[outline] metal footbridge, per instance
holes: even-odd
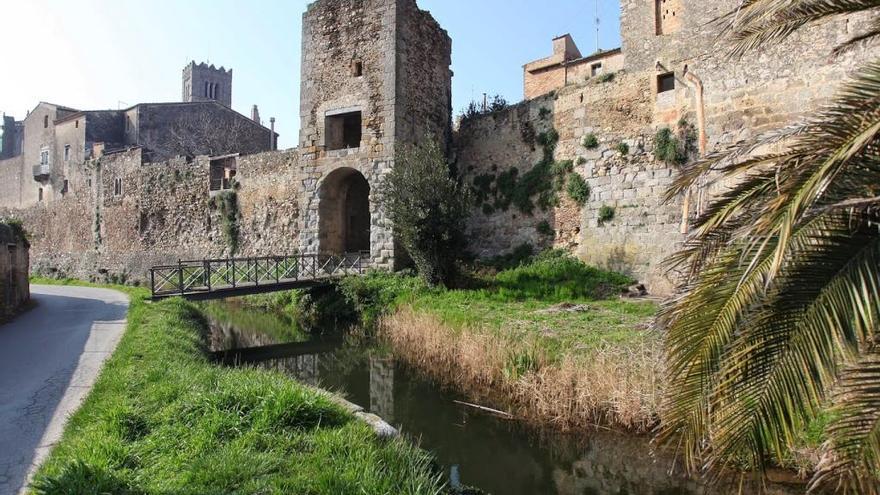
[[[296,289],[314,288],[327,285],[344,276],[364,274],[366,260],[370,257],[366,254],[348,254],[344,255],[303,255],[216,259],[188,261],[179,260],[177,264],[152,267],[148,272],[153,301],[173,297],[181,297],[191,300],[208,300]]]

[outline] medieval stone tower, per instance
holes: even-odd
[[[303,17],[303,46],[301,88],[301,148],[312,180],[305,184],[305,196],[315,198],[306,205],[301,247],[307,253],[368,253],[377,265],[393,265],[395,249],[390,225],[382,208],[378,188],[382,176],[392,168],[396,145],[428,139],[435,139],[445,147],[451,131],[451,39],[428,12],[420,10],[415,0],[319,0],[311,3]]]
[[[183,69],[182,82],[182,97],[184,102],[217,101],[231,108],[232,82],[233,69],[225,70],[224,66],[219,68],[203,63],[196,64],[193,60]]]

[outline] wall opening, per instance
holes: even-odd
[[[363,63],[360,61],[353,61],[352,64],[352,75],[355,77],[359,77],[363,76]]]
[[[70,145],[65,145],[64,148],[64,161],[67,162],[70,160],[70,149],[71,149]]]
[[[596,63],[591,65],[591,77],[595,77],[602,74],[603,72],[603,66],[601,62],[600,63]]]
[[[44,116],[44,128],[48,128],[49,124],[49,118],[48,116]]]
[[[228,190],[233,188],[235,182],[234,180],[237,174],[237,162],[235,157],[225,157],[211,160],[209,174],[210,178],[209,191],[215,191]]]
[[[119,196],[122,194],[123,190],[122,183],[122,179],[120,178],[115,178],[114,181],[114,194],[115,196]]]
[[[359,148],[362,136],[362,114],[360,111],[350,112],[325,116],[325,147],[328,151],[333,150]]]
[[[369,197],[371,188],[365,177],[359,171],[349,168],[341,168],[329,174],[322,184],[319,193],[319,249],[321,254],[331,254],[362,253],[370,251],[370,229],[371,221]]]
[[[44,192],[43,188],[38,188],[38,201],[43,201]]]
[[[670,73],[661,74],[657,76],[657,94],[675,90],[675,77],[674,73],[670,72]]]

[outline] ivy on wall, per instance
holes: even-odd
[[[224,238],[231,254],[233,255],[238,251],[240,231],[239,222],[240,215],[237,198],[237,193],[233,190],[227,190],[219,193],[210,199],[210,207],[219,211]]]
[[[478,175],[473,179],[472,188],[477,204],[485,214],[489,215],[499,210],[506,211],[512,206],[524,214],[532,215],[537,207],[545,211],[559,204],[559,193],[565,187],[567,175],[572,172],[574,165],[571,160],[555,161],[554,155],[559,139],[559,133],[552,128],[535,136],[535,142],[542,147],[542,159],[530,170],[521,174],[516,166],[499,173]]]

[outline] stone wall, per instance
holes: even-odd
[[[450,139],[452,102],[451,73],[451,59],[452,41],[448,34],[427,11],[420,10],[413,0],[398,1],[397,10],[397,86],[395,98],[396,102],[396,143],[415,143],[427,138],[435,139],[445,146]]]
[[[557,206],[528,214],[512,206],[506,211],[475,209],[469,225],[472,252],[479,257],[488,257],[505,253],[522,244],[529,244],[539,249],[554,247],[569,250],[591,264],[627,273],[647,284],[657,293],[671,290],[672,280],[655,265],[673,251],[680,240],[681,202],[664,203],[660,200],[676,171],[666,164],[655,160],[653,154],[654,121],[649,81],[645,75],[620,74],[613,82],[571,85],[547,96],[527,101],[503,111],[463,123],[456,140],[457,162],[468,184],[475,188],[480,176],[496,176],[515,167],[520,177],[542,160],[543,148],[533,137],[554,129],[560,134],[554,157],[557,162],[572,161],[573,171],[585,179],[592,193],[583,208],[569,198],[564,188],[557,193],[559,202]],[[598,139],[598,147],[590,150],[582,145],[583,137],[592,134]],[[602,207],[613,208],[615,218],[600,222]],[[630,151],[625,156],[617,150],[620,143],[626,143]],[[540,227],[545,222],[553,231],[549,235]]]
[[[12,316],[22,308],[28,301],[30,297],[29,286],[29,262],[28,243],[13,228],[0,222],[0,322]]]
[[[5,215],[21,219],[32,236],[33,272],[44,275],[120,281],[145,281],[148,268],[155,265],[171,263],[181,259],[198,259],[231,255],[229,244],[224,236],[220,214],[212,204],[209,183],[210,159],[202,156],[189,163],[184,159],[158,163],[143,163],[140,148],[88,162],[71,186],[71,193],[56,202],[19,210],[6,210]],[[237,197],[240,227],[238,256],[256,256],[290,254],[299,250],[301,185],[297,151],[263,153],[237,158]]]
[[[552,125],[561,136],[554,159],[575,161],[575,171],[583,176],[591,188],[590,201],[582,208],[563,198],[558,207],[529,216],[513,209],[506,212],[476,212],[470,226],[475,254],[483,257],[507,252],[525,241],[540,247],[553,245],[571,250],[591,263],[629,273],[648,285],[652,292],[660,294],[671,291],[675,279],[660,264],[686,238],[682,231],[720,186],[708,191],[693,191],[687,210],[681,197],[667,204],[661,200],[677,169],[655,161],[653,154],[654,135],[661,127],[674,127],[682,118],[699,130],[698,110],[702,104],[705,115],[706,152],[717,150],[792,122],[826,103],[850,73],[870,58],[870,48],[855,49],[836,59],[830,56],[833,47],[852,36],[865,22],[861,17],[837,20],[805,29],[778,47],[751,53],[739,60],[726,58],[726,44],[716,44],[717,27],[708,22],[736,7],[736,0],[668,0],[662,4],[675,11],[675,19],[663,19],[662,35],[657,35],[656,3],[648,0],[625,0],[622,4],[622,22],[624,67],[611,82],[575,82],[545,97],[530,100],[508,110],[465,122],[456,139],[458,164],[470,184],[480,175],[501,173],[515,166],[521,174],[540,160],[540,150],[526,146],[522,137],[529,126],[538,133]],[[658,92],[658,76],[672,74],[675,82],[672,91]],[[598,137],[599,147],[589,150],[580,145],[582,137],[590,133]],[[614,219],[604,222],[598,221],[601,207],[614,208]],[[555,232],[552,238],[538,232],[540,223],[547,222]],[[624,156],[616,150],[620,142],[628,143],[629,153]],[[704,88],[701,102],[698,84]]]
[[[20,155],[0,161],[0,208],[5,208],[14,207],[20,204],[22,196],[22,191],[23,179],[22,174],[25,169],[24,155]],[[29,180],[33,180],[31,176]]]

